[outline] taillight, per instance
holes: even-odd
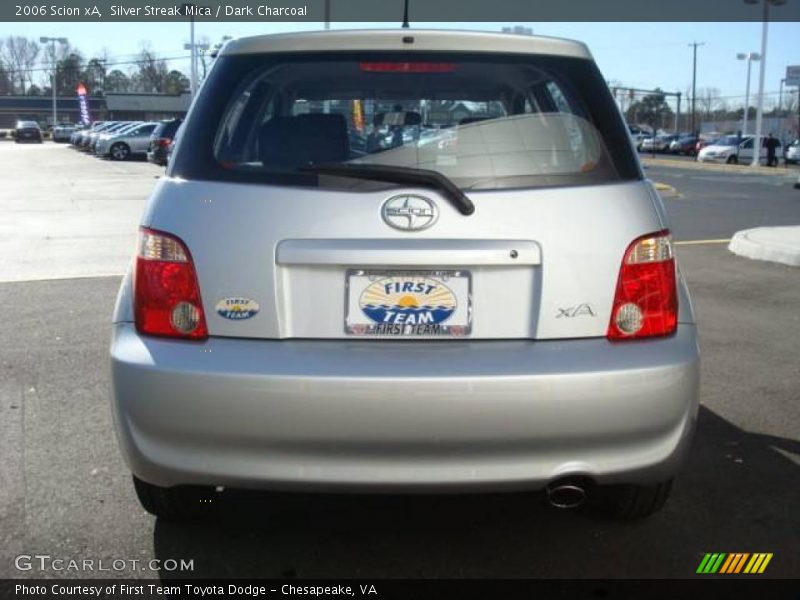
[[[137,330],[144,334],[193,339],[206,339],[208,335],[196,274],[191,256],[181,240],[169,234],[141,227],[139,237],[134,278],[134,313]]]
[[[159,138],[157,141],[157,145],[161,146],[162,147],[168,147],[172,139],[168,138]]]
[[[676,331],[678,307],[676,283],[676,266],[669,231],[664,230],[637,238],[627,248],[621,265],[607,336],[611,340],[636,339],[647,337],[668,335]]]

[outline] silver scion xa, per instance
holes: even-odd
[[[645,516],[662,507],[690,443],[698,409],[699,357],[692,306],[674,256],[667,217],[659,197],[642,171],[623,120],[589,51],[582,43],[551,38],[447,31],[388,30],[270,35],[234,40],[223,48],[189,113],[165,177],[159,180],[142,217],[136,256],[117,297],[111,346],[112,400],[118,438],[143,507],[162,518],[192,515],[220,487],[291,490],[468,492],[478,490],[546,490],[552,505],[574,507],[586,500],[627,517]]]

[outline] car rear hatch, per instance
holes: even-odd
[[[186,123],[167,177],[159,182],[143,223],[149,229],[175,235],[184,243],[195,268],[209,335],[247,338],[544,339],[606,336],[623,255],[634,238],[664,229],[649,185],[643,181],[622,120],[598,71],[588,56],[511,53],[393,52],[360,50],[348,53],[221,55]],[[408,180],[360,174],[347,176],[324,170],[343,165],[359,170],[395,168],[413,173]],[[464,209],[453,190],[418,177],[417,169],[443,174],[474,206],[474,213]]]

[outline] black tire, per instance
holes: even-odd
[[[109,156],[114,160],[127,160],[131,157],[130,147],[123,142],[118,142],[113,144],[109,150]]]
[[[738,157],[734,155],[732,155],[726,160],[727,164],[738,164]]]
[[[168,488],[157,486],[143,481],[133,475],[134,486],[139,502],[146,511],[155,516],[167,520],[186,520],[198,518],[207,515],[214,506],[215,494],[213,488],[193,487],[183,486]]]
[[[661,510],[669,497],[672,485],[672,479],[665,482],[648,486],[628,485],[606,486],[597,489],[597,506],[605,513],[615,518],[630,520],[647,517]]]

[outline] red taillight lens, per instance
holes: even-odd
[[[440,73],[451,72],[455,70],[455,64],[443,62],[360,62],[360,69],[365,72],[381,72],[404,73]]]
[[[160,138],[156,140],[157,145],[163,147],[168,147],[172,139],[168,138]]]
[[[176,237],[162,232],[141,228],[139,239],[134,278],[134,313],[137,330],[144,334],[193,339],[206,339],[208,335],[195,269],[190,255],[183,242]]]
[[[626,251],[621,267],[608,330],[607,337],[612,340],[635,339],[647,337],[668,335],[676,331],[678,307],[676,281],[676,268],[669,231],[665,230],[638,238],[631,243]]]

